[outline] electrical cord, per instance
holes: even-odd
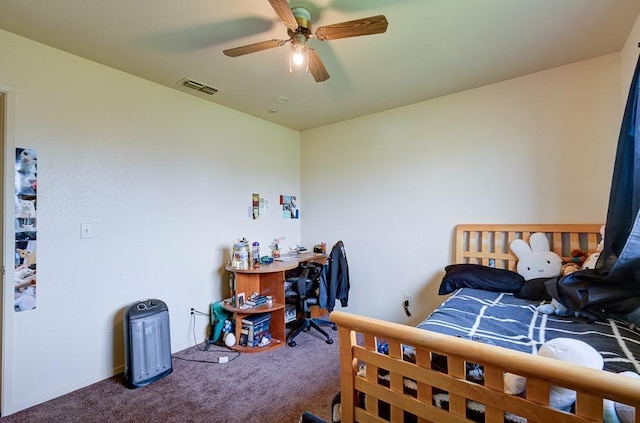
[[[235,360],[240,354],[239,352],[235,357],[229,359],[227,362],[221,363],[217,361],[200,360],[192,359],[187,359],[182,357],[174,356],[172,354],[172,358],[178,360],[200,363],[215,364],[225,364],[228,362]],[[211,351],[209,352],[213,352],[215,351]]]
[[[209,317],[210,316],[206,313],[191,308],[191,324],[193,329],[194,347],[196,349],[203,352],[222,353],[234,353],[235,355],[224,362],[203,360],[189,359],[184,358],[172,355],[171,357],[179,360],[195,362],[203,363],[218,364],[222,364],[233,361],[241,355],[241,352],[237,351],[231,351],[224,349],[207,349],[201,348],[197,342],[195,330],[195,315],[197,314]]]
[[[193,308],[191,308],[191,313],[192,315],[197,314],[209,317],[209,314],[207,313],[202,312],[197,310]]]

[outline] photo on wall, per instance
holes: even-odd
[[[286,195],[280,195],[280,203],[282,206],[282,217],[286,219],[299,219],[299,213],[297,205],[297,200],[296,196]]]
[[[259,194],[255,193],[253,194],[252,195],[252,215],[254,220],[257,220],[260,216],[260,199]]]
[[[15,283],[14,308],[16,312],[36,309],[36,263],[37,221],[36,215],[37,203],[37,153],[34,149],[16,148],[15,167]]]
[[[252,203],[248,210],[248,216],[254,220],[258,219],[266,213],[270,212],[270,200],[262,197],[257,193],[252,194],[252,195]]]

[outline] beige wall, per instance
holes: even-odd
[[[194,344],[192,308],[207,312],[209,303],[229,294],[222,268],[233,240],[244,236],[265,246],[278,235],[298,243],[300,221],[284,220],[276,210],[279,194],[299,195],[299,133],[284,128],[0,31],[0,84],[9,91],[13,130],[10,151],[16,146],[34,148],[39,153],[37,310],[13,313],[13,283],[5,283],[5,358],[3,414],[10,413],[111,376],[123,370],[122,312],[128,304],[143,298],[159,298],[169,305],[173,352]],[[255,222],[246,216],[254,191],[271,200],[272,211]],[[204,341],[207,316],[196,316],[197,342]],[[93,223],[94,238],[80,239],[80,223]]]
[[[127,304],[142,298],[159,298],[169,303],[173,351],[193,345],[191,307],[205,311],[210,302],[227,294],[222,270],[232,240],[243,235],[266,244],[277,235],[307,245],[344,240],[349,258],[352,281],[349,311],[406,323],[416,323],[442,299],[435,294],[444,266],[451,261],[453,228],[456,223],[491,222],[603,222],[621,113],[620,97],[626,95],[625,78],[638,53],[629,48],[616,54],[306,132],[300,134],[0,31],[0,89],[8,91],[9,152],[16,146],[36,148],[39,152],[38,247],[38,309],[17,314],[11,309],[12,285],[4,284],[3,413],[8,414],[122,372],[122,311]],[[282,221],[274,208],[279,194],[299,194],[303,220]],[[246,217],[250,196],[255,191],[272,200],[272,212],[255,222]],[[80,240],[80,223],[94,224],[94,239]],[[207,318],[196,317],[197,342],[203,341]],[[406,317],[401,306],[405,294],[411,298],[413,317]]]
[[[622,84],[621,94],[622,110],[624,110],[624,106],[626,103],[628,91],[638,59],[640,52],[640,16],[636,21],[621,52]]]
[[[307,244],[321,238],[344,241],[350,263],[352,283],[348,311],[403,323],[416,323],[442,301],[437,292],[443,269],[452,259],[452,230],[457,223],[502,223],[605,222],[612,165],[620,120],[620,59],[618,53],[526,76],[501,83],[309,131],[302,133],[302,196],[307,213],[302,228],[302,241]],[[401,307],[405,295],[410,297],[414,314],[408,318]]]

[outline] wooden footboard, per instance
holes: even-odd
[[[640,380],[612,373],[590,369],[555,360],[523,353],[485,344],[334,310],[330,317],[338,326],[341,361],[341,392],[342,422],[384,422],[379,416],[378,399],[390,405],[390,422],[405,422],[405,411],[417,417],[417,422],[466,422],[467,402],[472,400],[485,406],[485,422],[504,423],[506,412],[525,418],[530,422],[603,422],[603,398],[640,408]],[[556,385],[577,391],[575,415],[548,407],[550,387]],[[503,378],[505,371],[526,377],[528,381],[525,398],[503,393]],[[483,385],[465,380],[465,366],[467,362],[484,366],[485,380]],[[432,396],[435,388],[449,393],[449,411],[433,406]],[[432,368],[432,354],[446,356],[448,364],[446,373]],[[416,363],[403,360],[402,346],[415,347]],[[379,384],[378,377],[379,368],[389,371],[390,387]],[[388,341],[389,355],[377,353],[377,340]],[[403,393],[406,380],[415,381],[415,396]],[[358,393],[364,393],[367,399],[365,404],[358,404]],[[358,374],[363,365],[367,367],[364,374]],[[640,422],[639,412],[634,422]]]

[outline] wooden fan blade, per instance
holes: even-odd
[[[286,0],[269,0],[269,2],[276,13],[281,20],[284,25],[288,28],[295,31],[298,27],[298,24]]]
[[[322,82],[329,79],[329,75],[325,67],[315,49],[310,48],[308,52],[309,70],[316,82]]]
[[[228,49],[223,51],[224,54],[230,57],[237,57],[239,56],[257,52],[272,48],[281,46],[285,44],[288,40],[281,40],[274,39],[270,40],[256,43],[234,48]]]
[[[324,26],[317,28],[314,37],[322,41],[359,36],[383,33],[387,30],[388,23],[384,14],[371,17],[345,22]]]

